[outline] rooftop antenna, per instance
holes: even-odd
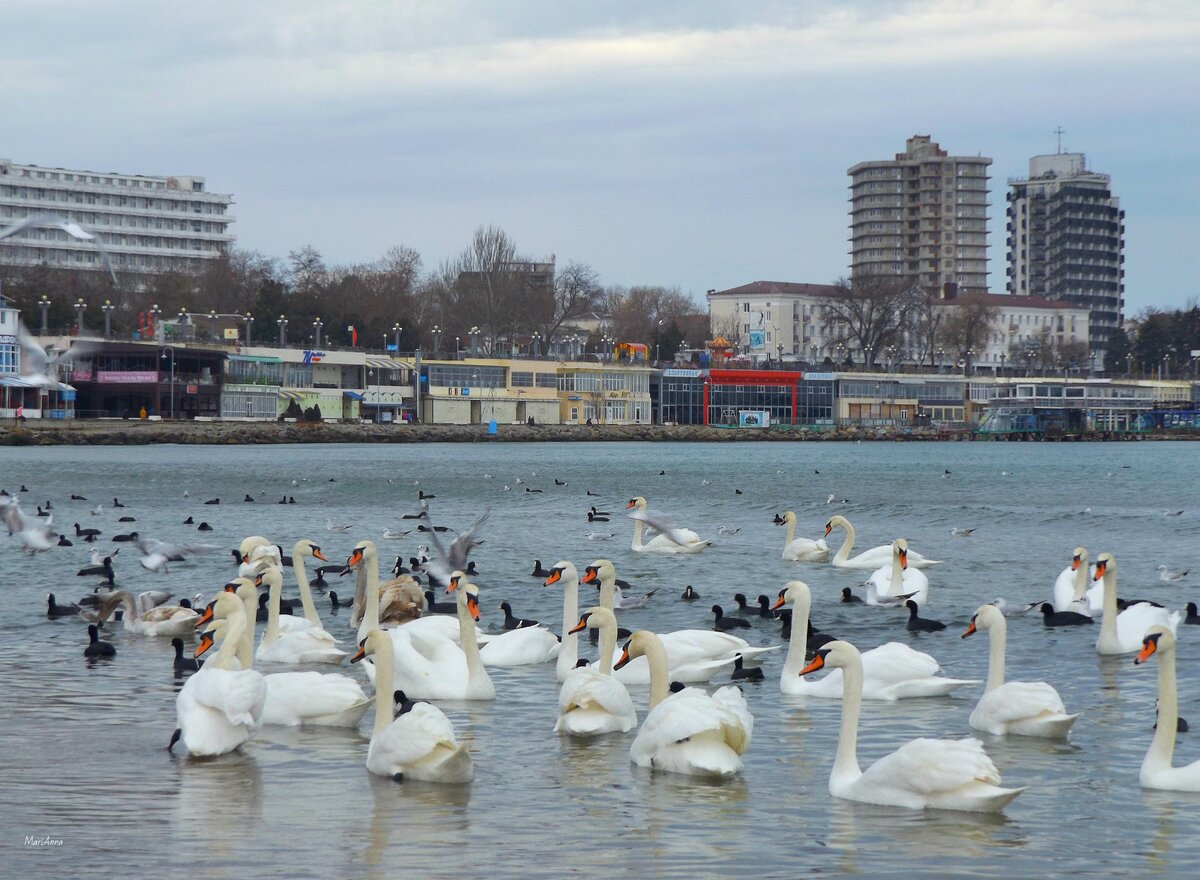
[[[1061,137],[1064,132],[1060,125],[1053,131],[1056,135],[1057,143],[1057,154],[1061,156],[1062,152]]]

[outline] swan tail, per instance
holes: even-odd
[[[473,760],[465,744],[452,744],[442,743],[428,757],[405,767],[403,771],[404,776],[409,779],[447,784],[468,784],[473,778]]]
[[[556,733],[577,736],[592,736],[615,732],[627,732],[636,726],[636,718],[622,718],[598,707],[577,707],[561,715],[553,728]]]

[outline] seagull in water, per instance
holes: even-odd
[[[962,529],[955,527],[951,527],[950,532],[953,536],[962,537],[970,537],[976,530],[976,528],[968,528]]]
[[[352,524],[334,524],[330,518],[327,518],[326,525],[327,530],[334,532],[346,532],[352,528]]]
[[[1168,510],[1164,510],[1163,513],[1164,516],[1176,517],[1183,514],[1183,510],[1174,510],[1176,511]]]
[[[587,540],[594,541],[607,540],[614,537],[616,533],[605,533],[587,532],[584,536]]]
[[[1157,568],[1159,575],[1160,581],[1170,583],[1180,581],[1188,574],[1189,570],[1174,570],[1170,569],[1165,565],[1160,564]]]
[[[739,533],[742,527],[734,527],[718,526],[718,534],[723,535],[734,535]]]

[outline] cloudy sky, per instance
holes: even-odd
[[[858,161],[890,158],[913,133],[931,134],[949,153],[992,157],[990,284],[1005,289],[1004,200],[1006,179],[1025,175],[1030,155],[1054,152],[1060,125],[1063,150],[1086,152],[1091,169],[1110,174],[1126,215],[1126,310],[1181,306],[1200,295],[1194,259],[1200,235],[1200,6],[1193,0],[947,0],[811,2],[531,2],[308,0],[166,3],[160,0],[0,2],[4,55],[0,70],[0,156],[20,162],[89,170],[207,176],[209,190],[234,194],[238,246],[279,257],[310,243],[332,264],[372,260],[397,243],[418,249],[430,270],[463,248],[479,224],[500,225],[531,257],[589,262],[607,284],[673,284],[694,295],[759,279],[826,283],[847,272],[847,169]]]

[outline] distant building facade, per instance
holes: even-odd
[[[1090,311],[1090,332],[1098,351],[1104,352],[1110,335],[1122,322],[1124,279],[1123,261],[1124,214],[1112,193],[1109,176],[1087,170],[1083,153],[1062,153],[1031,158],[1028,179],[1009,180],[1007,216],[1008,277],[1007,288],[1010,293],[1068,302]]]
[[[75,222],[100,238],[117,272],[136,274],[155,274],[168,271],[194,273],[202,270],[206,262],[226,254],[235,239],[229,229],[235,218],[229,212],[233,196],[207,192],[204,177],[189,176],[167,177],[85,171],[20,164],[0,158],[0,227],[12,225],[32,215],[51,214]],[[70,269],[97,269],[101,264],[99,252],[93,242],[77,239],[56,228],[36,228],[0,241],[0,263]]]
[[[950,156],[925,134],[908,138],[905,151],[888,160],[859,162],[847,171],[851,178],[850,277],[874,274],[909,276],[922,288],[947,294],[987,291],[988,168],[991,158]]]

